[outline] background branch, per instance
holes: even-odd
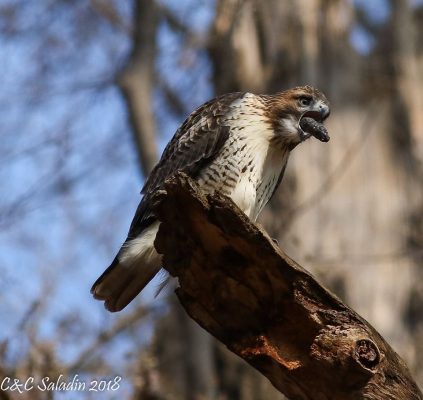
[[[129,120],[132,126],[142,172],[146,174],[152,169],[157,160],[156,131],[152,101],[155,78],[155,68],[154,63],[156,51],[156,31],[158,24],[159,17],[157,8],[154,1],[146,0],[137,0],[135,4],[134,17],[134,23],[133,46],[129,63],[118,78],[118,82],[128,106]]]

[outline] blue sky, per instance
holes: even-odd
[[[46,303],[35,317],[37,341],[54,340],[58,343],[58,357],[68,363],[94,339],[99,329],[110,327],[119,316],[105,311],[102,304],[92,299],[89,290],[94,281],[109,264],[122,243],[139,200],[143,178],[140,172],[123,99],[113,80],[115,73],[125,64],[131,45],[130,36],[93,14],[84,2],[78,1],[75,6],[58,5],[51,1],[23,3],[15,20],[19,31],[0,36],[0,73],[5,77],[0,95],[0,136],[0,156],[6,161],[0,171],[2,186],[0,193],[0,268],[3,276],[0,306],[1,329],[0,340],[8,340],[8,360],[14,365],[32,345],[20,330],[22,320],[35,300],[47,298]],[[180,54],[183,44],[180,38],[163,23],[158,32],[159,54],[157,69],[180,92],[189,87],[182,99],[189,110],[213,95],[209,81],[210,68],[204,53],[192,51],[192,66],[182,68]],[[126,308],[128,313],[141,302],[157,309],[141,327],[134,345],[134,336],[122,335],[108,346],[111,369],[122,371],[132,347],[148,343],[155,318],[163,314],[162,299],[153,299],[154,283],[136,303]],[[159,144],[161,150],[184,116],[174,116],[166,107],[160,92],[156,92],[154,102],[158,122]],[[200,33],[205,31],[214,11],[209,2],[194,10],[190,1],[185,1],[186,7],[175,8],[182,19],[188,14],[195,16],[194,28]],[[130,24],[130,2],[116,2],[123,18]],[[91,25],[86,32],[79,32],[73,20],[77,16]],[[60,326],[75,317],[71,331],[62,331]],[[74,394],[64,394],[63,398],[73,398]],[[74,335],[83,332],[76,343]]]

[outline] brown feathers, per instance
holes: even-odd
[[[286,121],[293,119],[299,120],[304,111],[301,106],[300,100],[310,98],[314,100],[319,100],[328,105],[330,104],[324,94],[317,89],[310,86],[301,86],[271,95],[262,95],[261,98],[263,99],[265,106],[265,114],[275,131],[277,132],[284,128],[284,125],[279,122],[282,120]]]
[[[255,220],[280,184],[291,149],[314,133],[321,132],[318,127],[329,114],[328,102],[323,93],[309,86],[295,88],[272,95],[256,95],[249,93],[231,93],[213,99],[199,107],[181,125],[165,149],[160,160],[147,179],[142,190],[143,198],[138,207],[125,242],[114,261],[93,286],[92,292],[97,299],[102,300],[109,311],[119,311],[127,305],[160,270],[161,258],[153,246],[159,224],[152,209],[151,200],[155,192],[162,187],[164,181],[178,171],[182,171],[197,181],[204,191],[210,193],[217,191],[230,197],[245,214]],[[301,117],[311,118],[317,122],[308,124],[309,130],[300,128]]]

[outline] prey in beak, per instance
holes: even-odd
[[[318,111],[307,111],[303,113],[299,120],[299,128],[302,141],[312,136],[323,142],[327,142],[331,139],[326,128],[323,124],[324,120],[328,117],[330,112],[329,107],[325,106],[327,107],[323,107]]]

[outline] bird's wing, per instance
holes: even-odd
[[[287,163],[286,162],[282,169],[280,173],[277,181],[272,193],[271,194],[268,200],[269,201],[270,201],[280,185],[281,182],[283,178],[287,165]]]
[[[199,173],[220,151],[229,136],[230,127],[223,124],[223,118],[227,113],[232,102],[242,97],[245,93],[237,92],[215,98],[204,104],[192,113],[182,124],[166,147],[158,163],[150,173],[141,192],[144,196],[137,210],[129,231],[128,238],[134,238],[147,226],[151,223],[154,217],[149,209],[149,198],[164,182],[168,178],[177,171],[182,171],[195,178]]]

